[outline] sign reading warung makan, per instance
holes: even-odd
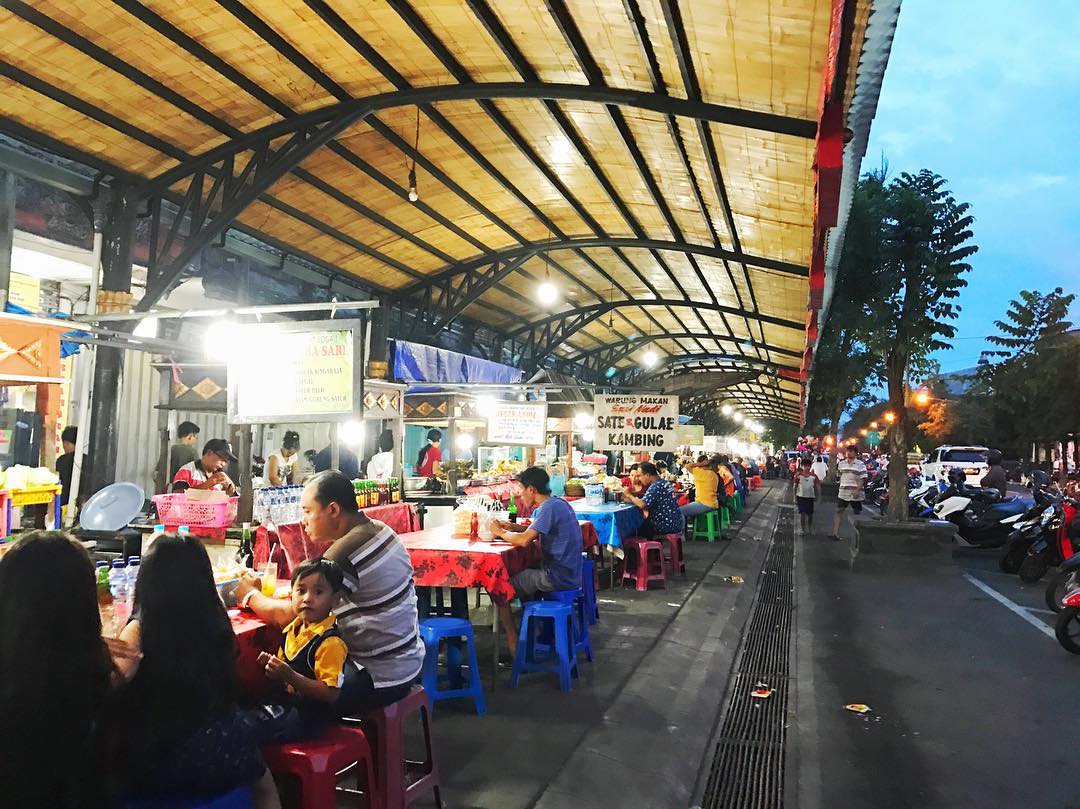
[[[640,394],[621,395],[597,395],[594,400],[595,432],[594,448],[598,450],[663,451],[675,451],[678,447],[678,432],[679,396]]]

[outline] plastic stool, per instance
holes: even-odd
[[[732,515],[737,514],[743,510],[743,504],[742,495],[737,488],[736,491],[731,495],[729,499],[732,503]]]
[[[584,652],[588,661],[592,663],[592,652],[588,629],[589,624],[586,605],[580,589],[555,591],[541,594],[541,600],[569,604],[573,610],[573,653],[576,659],[577,654]],[[536,651],[543,654],[555,651],[548,645],[537,642]]]
[[[599,613],[596,590],[596,564],[592,559],[582,558],[582,594],[585,616],[589,625],[595,625],[599,620]]]
[[[628,564],[623,574],[623,582],[624,586],[628,579],[636,582],[636,590],[641,591],[647,590],[650,582],[659,580],[666,588],[666,578],[664,570],[663,550],[660,542],[652,540],[639,540],[629,547],[636,549],[637,555],[637,565],[635,571],[631,571]],[[655,561],[650,557],[655,551]]]
[[[472,626],[468,619],[441,617],[424,619],[420,624],[420,634],[425,646],[425,655],[421,677],[422,684],[433,706],[438,700],[466,697],[472,698],[478,715],[485,715],[486,709]],[[464,638],[467,646],[469,669],[468,683],[463,683],[462,668],[462,649],[460,643],[446,643],[446,674],[440,676],[438,659],[442,640]],[[437,687],[441,681],[449,683],[450,689],[441,690]]]
[[[409,694],[396,702],[378,709],[363,717],[345,719],[352,723],[359,723],[365,730],[374,747],[377,790],[382,809],[406,809],[432,791],[437,807],[443,808],[431,732],[431,717],[427,693],[421,686],[413,686]],[[405,758],[405,720],[418,711],[421,719],[426,753],[426,761],[412,761]]]
[[[678,573],[685,574],[686,570],[682,548],[683,533],[672,533],[659,536],[658,539],[661,543],[662,562],[670,566],[672,577]]]
[[[695,519],[692,534],[692,539],[696,541],[700,537],[704,538],[709,542],[713,542],[722,535],[722,519],[720,509],[700,514]]]
[[[559,675],[560,689],[565,692],[571,691],[571,676],[577,670],[576,656],[572,651],[572,638],[574,631],[573,605],[559,601],[533,601],[526,604],[523,613],[517,648],[510,679],[510,687],[517,688],[521,673],[530,672],[553,672]],[[550,655],[539,658],[537,652],[546,648],[536,639],[541,621],[552,620],[555,646],[554,661]]]
[[[334,725],[313,740],[262,746],[262,754],[270,771],[275,775],[287,774],[296,777],[300,784],[300,800],[297,806],[306,809],[334,809],[337,805],[336,791],[337,773],[359,762],[365,772],[369,807],[382,806],[379,797],[380,793],[375,774],[373,754],[364,731],[357,727]]]

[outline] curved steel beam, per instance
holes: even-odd
[[[222,144],[160,175],[152,181],[159,188],[165,188],[195,171],[203,170],[231,155],[236,155],[253,148],[266,140],[292,135],[299,131],[331,122],[345,121],[347,126],[383,109],[451,101],[515,99],[538,99],[556,101],[580,101],[648,110],[659,113],[811,139],[817,136],[817,123],[813,121],[680,98],[656,93],[564,83],[524,82],[494,82],[441,85],[400,90],[325,106],[272,124]]]
[[[695,332],[669,332],[661,334],[644,335],[634,338],[626,337],[615,342],[606,344],[582,351],[576,355],[563,358],[572,361],[587,361],[598,355],[602,355],[606,352],[611,352],[611,358],[607,358],[608,364],[621,360],[640,347],[663,339],[700,339],[723,343],[734,343],[748,347],[756,348],[802,360],[802,352],[776,347],[750,339],[733,336],[720,336]],[[629,349],[625,354],[618,350],[626,345]]]
[[[548,252],[594,248],[633,248],[685,253],[732,261],[800,277],[808,277],[809,271],[807,267],[784,261],[751,255],[714,246],[693,244],[683,241],[649,239],[633,237],[570,236],[564,239],[528,243],[481,255],[443,268],[432,273],[430,277],[402,290],[403,295],[413,294],[426,283],[437,283],[444,279],[471,272],[501,260],[525,259]]]
[[[598,317],[612,310],[630,307],[653,307],[692,308],[704,311],[715,311],[742,317],[753,319],[802,332],[805,330],[805,323],[774,317],[743,309],[705,302],[679,299],[644,299],[601,303],[579,307],[532,322],[508,332],[508,336],[516,337],[566,319],[587,313],[597,313]],[[572,333],[562,335],[565,340]]]

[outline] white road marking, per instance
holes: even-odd
[[[964,578],[1011,611],[1052,639],[1056,639],[1054,631],[1042,621],[1031,614],[1028,609],[1017,604],[969,573],[962,573]]]
[[[1057,613],[1047,609],[1028,607],[1024,607],[1028,612],[1041,615],[1055,616]]]

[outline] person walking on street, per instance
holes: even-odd
[[[821,480],[812,470],[812,466],[809,457],[804,457],[794,476],[792,488],[800,519],[800,527],[803,534],[807,535],[811,534],[815,502],[820,493],[821,487]]]
[[[828,473],[828,465],[823,455],[817,455],[811,467],[811,471],[817,476],[820,481],[824,482]]]
[[[836,514],[834,520],[833,529],[830,539],[839,540],[839,533],[841,518],[845,511],[850,508],[852,515],[851,522],[854,531],[854,515],[861,513],[863,496],[863,484],[867,476],[867,470],[864,462],[858,458],[857,450],[854,445],[848,445],[845,450],[845,457],[838,463],[839,483],[840,481]]]

